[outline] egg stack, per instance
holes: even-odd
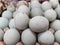
[[[7,10],[6,10],[3,12],[1,17],[0,18],[0,45],[60,45],[60,5],[58,0],[53,0],[45,1],[42,3],[39,2],[39,0],[32,0],[29,2],[27,2],[23,0],[24,1],[12,2],[7,6]]]

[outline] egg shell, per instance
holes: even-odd
[[[35,34],[29,29],[27,29],[23,31],[21,37],[21,39],[24,44],[25,45],[34,45],[36,41],[36,39]],[[28,35],[29,37],[30,38],[27,37]],[[27,33],[26,34],[26,32],[27,32]]]
[[[58,6],[57,7],[55,10],[57,14],[57,16],[60,20],[60,5]]]
[[[53,21],[50,25],[51,28],[55,30],[55,31],[60,30],[60,20],[57,20]]]
[[[49,22],[45,17],[41,16],[37,16],[33,17],[31,20],[30,18],[29,26],[31,30],[38,33],[38,32],[42,32],[48,30],[49,26]],[[38,25],[38,26],[37,27],[37,25]]]
[[[9,22],[6,18],[0,17],[0,28],[3,29],[7,27],[9,23]]]
[[[58,6],[59,2],[58,0],[49,0],[50,4],[51,4],[52,8],[56,8]]]
[[[13,12],[16,10],[15,6],[13,5],[9,5],[7,8],[8,11]]]
[[[44,16],[51,22],[55,20],[56,20],[57,16],[56,12],[52,9],[50,9],[44,12]]]
[[[3,37],[5,43],[7,44],[5,45],[14,45],[19,41],[20,37],[20,36],[19,32],[15,29],[10,29],[6,31],[4,35],[4,39]]]
[[[4,33],[2,29],[0,29],[0,40],[1,42],[4,36]]]
[[[43,13],[41,9],[39,8],[35,8],[31,9],[31,17],[40,16],[44,15],[41,13]]]
[[[20,13],[16,15],[14,19],[15,25],[17,29],[22,30],[26,29],[28,26],[29,22],[29,18],[26,14],[22,13]]]
[[[42,8],[44,12],[45,11],[52,8],[50,3],[48,1],[44,1],[42,4]]]
[[[9,27],[12,28],[16,28],[15,24],[14,19],[11,19],[9,23]]]
[[[25,13],[29,16],[30,9],[25,5],[23,5],[19,6],[19,8],[17,10],[17,12],[20,12]]]
[[[50,45],[54,43],[54,37],[53,33],[49,32],[51,31],[47,31],[43,33],[38,35],[38,42],[41,43],[42,43]]]
[[[2,17],[3,17],[9,20],[13,17],[13,14],[9,11],[7,10],[2,13]]]
[[[60,35],[60,30],[59,30],[55,32],[55,37],[56,41],[60,43],[60,38],[59,33]]]
[[[30,3],[31,9],[36,8],[41,8],[41,4],[37,1],[33,1]]]

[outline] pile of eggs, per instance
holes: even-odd
[[[58,0],[53,0],[45,1],[42,3],[39,2],[39,0],[31,0],[30,2],[22,1],[20,1],[16,3],[14,2],[10,4],[7,8],[8,9],[3,12],[1,17],[0,18],[0,45],[60,45],[60,5]]]

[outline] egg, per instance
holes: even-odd
[[[40,5],[39,1],[31,1],[30,5],[32,9],[37,8],[41,8],[41,3]]]
[[[10,4],[7,8],[8,11],[13,12],[16,10],[15,6],[11,4],[11,6]]]
[[[22,13],[20,13],[16,15],[14,19],[15,25],[17,29],[22,30],[26,29],[28,26],[29,22],[29,18],[26,14]]]
[[[6,18],[0,17],[0,28],[3,29],[8,26],[9,22]]]
[[[44,1],[42,4],[42,8],[44,12],[45,11],[52,8],[50,3],[48,1]]]
[[[60,35],[60,30],[59,30],[55,32],[55,37],[56,41],[60,43],[60,38],[59,33]]]
[[[23,41],[24,45],[34,45],[36,41],[36,39],[35,34],[29,29],[27,29],[23,31],[21,37],[22,43]],[[28,37],[27,38],[27,36],[28,36]]]
[[[39,43],[43,43],[47,45],[50,45],[54,43],[54,36],[50,31],[46,31],[46,32],[41,33],[43,34],[38,34],[38,41]]]
[[[25,5],[21,5],[17,10],[17,12],[20,12],[25,13],[29,16],[30,9]]]
[[[49,27],[49,23],[48,19],[44,18],[46,17],[40,16],[37,16],[33,17],[31,20],[30,18],[29,26],[32,31],[37,32],[41,32],[46,31]]]
[[[52,6],[52,8],[56,8],[58,6],[59,2],[58,0],[49,0],[49,1]]]
[[[9,23],[9,27],[12,28],[16,28],[15,24],[14,19],[11,19]]]
[[[60,4],[55,10],[57,14],[57,16],[60,20]]]
[[[4,33],[2,29],[0,29],[0,40],[1,42],[4,36]]]
[[[33,8],[35,9],[31,9],[31,17],[40,16],[44,15],[41,13],[43,13],[41,9],[39,8]]]
[[[51,28],[55,30],[55,31],[60,30],[60,20],[57,20],[53,21],[50,25]]]
[[[2,17],[3,17],[9,20],[13,17],[13,14],[9,11],[7,10],[2,13]]]
[[[0,40],[0,45],[5,45],[5,43],[1,41]]]
[[[51,22],[55,20],[56,20],[57,16],[56,12],[52,9],[50,9],[44,12],[44,17],[45,17]]]
[[[3,37],[5,43],[7,44],[5,45],[14,45],[19,41],[20,37],[20,36],[19,32],[15,29],[10,29],[6,31],[4,35],[4,39]]]
[[[23,45],[22,42],[18,42],[16,45]]]

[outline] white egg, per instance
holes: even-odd
[[[23,5],[19,6],[19,8],[17,10],[17,12],[20,12],[25,13],[29,16],[30,9],[25,5]]]
[[[60,19],[60,4],[55,10],[57,14],[59,19]]]
[[[50,3],[47,1],[46,1],[42,3],[42,7],[43,11],[45,11],[52,8]]]
[[[0,29],[0,40],[1,42],[4,36],[4,33],[2,29]]]
[[[56,20],[57,15],[55,11],[52,9],[50,9],[44,12],[44,16],[50,21],[52,21]]]
[[[26,14],[22,13],[20,13],[16,15],[14,19],[15,25],[17,29],[22,30],[26,29],[29,23],[29,18]]]
[[[47,32],[43,32],[43,33],[38,35],[38,42],[40,43],[49,44],[47,45],[51,44],[50,45],[54,43],[54,35],[49,31],[45,31]]]
[[[44,18],[46,17],[40,16],[37,16],[33,17],[31,20],[30,18],[29,27],[30,27],[32,31],[36,32],[40,32],[45,31],[49,28],[49,23],[48,19]]]
[[[36,41],[36,38],[34,34],[30,29],[27,29],[23,31],[22,34],[21,38],[23,43],[25,44],[23,45],[34,45]],[[28,37],[27,38],[27,36],[28,36]]]
[[[13,15],[10,11],[6,10],[8,11],[4,11],[2,14],[2,17],[7,18],[9,21],[13,16]]]
[[[55,31],[60,30],[60,20],[56,20],[50,24],[50,27],[54,29]]]
[[[55,8],[58,6],[59,2],[58,0],[51,0],[49,1],[54,9]]]
[[[37,1],[32,1],[30,4],[30,5],[32,9],[37,8],[41,8],[41,4]]]
[[[4,42],[8,45],[14,45],[19,41],[20,37],[20,36],[19,32],[15,29],[9,29],[9,30],[5,32],[4,37]]]
[[[40,16],[44,15],[41,13],[43,13],[41,9],[39,8],[35,8],[31,9],[31,17]]]
[[[56,41],[60,43],[60,30],[59,30],[55,32],[55,37]]]
[[[17,9],[13,6],[15,5],[9,5],[7,8],[8,11],[13,12]]]
[[[9,22],[6,18],[0,17],[0,28],[3,29],[7,27],[9,23]]]
[[[31,17],[40,16],[42,16],[42,10],[39,8],[33,8],[35,9],[31,9]]]
[[[15,24],[14,19],[11,19],[9,23],[9,27],[12,28],[16,28]]]

